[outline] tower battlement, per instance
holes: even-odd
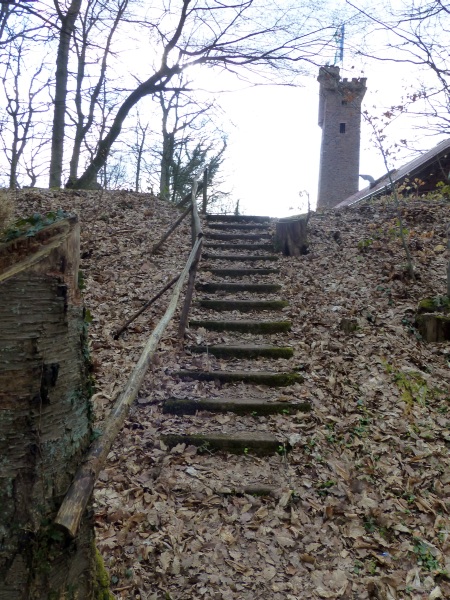
[[[331,207],[358,191],[361,114],[361,105],[366,89],[366,78],[341,79],[339,66],[325,66],[320,68],[319,75],[317,79],[320,85],[319,96],[319,114],[318,123],[322,130],[322,139],[320,161],[318,207]]]

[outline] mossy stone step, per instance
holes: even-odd
[[[188,349],[194,353],[207,353],[220,358],[245,358],[250,359],[263,357],[276,359],[280,358],[289,359],[293,357],[293,348],[286,346],[256,345],[249,345],[198,345],[192,346]]]
[[[226,241],[237,240],[254,240],[252,241],[269,240],[273,238],[272,234],[268,233],[220,233],[208,232],[206,235],[207,239]]]
[[[196,289],[207,293],[214,293],[222,291],[227,292],[247,292],[260,294],[265,293],[273,293],[279,291],[283,287],[279,284],[251,283],[232,282],[228,283],[196,283]]]
[[[184,399],[170,398],[163,404],[163,413],[169,414],[188,415],[194,415],[199,411],[204,411],[218,413],[222,413],[231,412],[240,415],[265,416],[271,414],[295,414],[298,412],[310,412],[312,408],[311,404],[306,402],[298,403],[275,402],[265,401],[254,399],[223,399],[219,398],[203,399]]]
[[[207,214],[205,219],[209,222],[219,222],[246,223],[250,222],[261,223],[271,223],[271,218],[267,216],[243,215],[234,215],[212,214]]]
[[[227,243],[223,243],[205,242],[203,247],[207,248],[219,250],[265,250],[269,252],[274,252],[274,245],[270,243]]]
[[[203,254],[203,258],[207,259],[235,261],[243,262],[270,261],[276,261],[280,258],[276,255],[257,255],[235,254],[220,254],[204,252]]]
[[[206,271],[217,277],[235,277],[256,276],[260,276],[274,274],[278,274],[280,269],[272,268],[211,268],[202,268],[201,271]]]
[[[224,230],[228,230],[249,231],[253,229],[263,231],[269,231],[269,225],[258,223],[246,224],[248,223],[216,223],[212,222],[208,224],[209,229]]]
[[[179,434],[173,433],[161,435],[161,439],[165,445],[171,448],[179,444],[193,445],[202,448],[206,451],[217,450],[235,454],[246,454],[250,453],[259,456],[265,456],[277,453],[283,453],[290,449],[286,444],[281,443],[274,435],[264,432],[249,432],[231,432],[227,434],[215,432],[204,434]]]
[[[205,371],[182,370],[172,373],[183,379],[192,379],[202,381],[219,381],[224,384],[229,383],[239,383],[237,382],[259,385],[265,385],[271,387],[284,387],[292,385],[296,383],[301,383],[305,380],[302,375],[296,372],[241,371]]]
[[[189,326],[193,328],[198,328],[202,327],[208,330],[215,331],[235,331],[243,333],[266,334],[280,333],[290,331],[292,326],[292,322],[288,320],[272,321],[250,320],[189,320]]]
[[[213,398],[185,399],[169,398],[163,405],[163,413],[182,415],[194,415],[199,411],[205,411],[217,413],[223,413],[230,412],[241,415],[263,416],[273,414],[295,414],[298,412],[310,412],[312,407],[310,403],[305,402],[299,403],[273,402],[256,399]]]
[[[289,303],[283,300],[232,300],[210,299],[201,299],[196,301],[196,305],[208,309],[218,311],[236,311],[241,312],[264,311],[282,311]]]

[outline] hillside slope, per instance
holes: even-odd
[[[294,348],[294,366],[306,380],[274,393],[274,398],[286,402],[300,398],[312,402],[312,413],[258,417],[258,427],[279,436],[281,448],[288,441],[293,449],[268,458],[216,454],[181,445],[169,451],[158,437],[172,428],[204,426],[221,431],[240,427],[241,417],[233,415],[177,417],[162,414],[164,400],[187,389],[170,372],[192,364],[227,369],[227,364],[211,357],[194,358],[177,344],[176,323],[169,329],[137,403],[110,456],[95,493],[98,543],[112,577],[112,588],[116,598],[167,599],[285,599],[324,598],[433,599],[450,597],[450,517],[450,475],[448,450],[450,442],[450,345],[423,343],[412,324],[419,299],[444,295],[446,270],[445,227],[450,220],[450,204],[443,200],[406,203],[403,208],[407,237],[416,267],[417,282],[408,279],[395,211],[390,203],[382,201],[344,210],[315,213],[310,220],[310,254],[299,258],[280,258],[283,295],[291,304],[282,312],[294,322],[287,340]],[[116,342],[111,332],[180,270],[189,250],[189,228],[186,222],[155,257],[148,251],[177,215],[171,207],[147,195],[99,192],[27,192],[21,193],[19,210],[29,212],[57,207],[78,211],[82,227],[82,268],[86,285],[85,302],[92,314],[91,345],[97,382],[94,404],[99,420],[117,396],[147,336],[166,305],[165,297]],[[218,390],[216,382],[192,383],[192,392],[205,396]],[[266,488],[264,496],[232,493],[242,483]],[[224,341],[225,335],[189,331],[188,340]],[[245,386],[236,383],[232,393],[246,396]]]

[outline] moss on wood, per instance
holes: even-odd
[[[225,434],[214,432],[207,434],[168,434],[161,436],[162,441],[170,448],[182,443],[195,446],[206,451],[217,450],[235,454],[253,454],[259,456],[264,456],[282,452],[288,450],[287,446],[279,442],[275,436],[266,433],[244,432]]]
[[[304,380],[303,376],[295,372],[269,372],[257,371],[253,372],[249,371],[193,371],[181,370],[173,374],[182,378],[189,378],[202,381],[219,381],[222,383],[231,383],[242,382],[251,384],[262,385],[273,387],[283,387],[303,382]]]
[[[197,283],[195,288],[206,293],[214,293],[219,291],[232,292],[270,293],[278,292],[282,286],[278,284],[252,283],[241,283],[237,282],[229,283]]]
[[[197,301],[198,305],[204,308],[219,311],[231,311],[235,310],[241,312],[247,312],[268,310],[279,311],[288,306],[289,302],[282,300],[229,300],[204,299]]]
[[[251,262],[276,261],[280,258],[276,255],[252,255],[232,254],[228,254],[210,253],[206,252],[202,254],[204,259],[210,259],[231,261],[242,262]]]
[[[245,358],[250,359],[263,357],[277,359],[281,358],[290,359],[293,355],[293,348],[291,347],[260,345],[212,345],[208,346],[202,345],[197,345],[189,348],[191,352],[198,353],[208,353],[221,358]]]
[[[418,307],[418,314],[430,313],[441,312],[445,313],[450,311],[450,299],[446,296],[437,296],[433,297],[425,298],[419,302]]]
[[[279,274],[279,269],[273,268],[208,268],[210,267],[201,269],[201,270],[210,272],[212,275],[220,277],[236,277],[257,276],[275,274]]]
[[[292,324],[290,320],[274,321],[261,321],[239,320],[228,321],[216,320],[190,320],[189,326],[195,328],[202,327],[208,330],[217,331],[236,331],[244,333],[267,334],[286,332],[290,331]]]
[[[173,398],[166,401],[163,406],[163,413],[193,415],[200,411],[205,411],[219,413],[232,412],[236,414],[243,415],[261,416],[273,414],[283,414],[290,415],[299,412],[311,412],[311,404],[306,402],[298,403],[259,401],[243,399],[222,399],[218,398],[208,399],[179,399]]]

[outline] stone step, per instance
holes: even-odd
[[[284,387],[292,385],[295,383],[301,383],[305,380],[302,375],[296,372],[281,372],[259,371],[207,371],[182,370],[173,372],[173,375],[185,379],[191,379],[201,381],[219,381],[224,384],[231,383],[243,383],[259,385],[265,385],[271,387]]]
[[[198,320],[194,319],[189,321],[189,327],[196,328],[202,327],[208,330],[221,332],[224,331],[234,331],[244,333],[265,334],[269,334],[287,332],[291,330],[292,322],[288,320],[272,321],[250,320]]]
[[[262,240],[272,240],[272,234],[266,233],[216,233],[208,231],[205,235],[208,239],[224,241],[239,240],[252,240],[256,242]]]
[[[200,299],[194,303],[196,305],[206,309],[223,312],[228,311],[248,312],[257,311],[280,311],[287,307],[289,303],[283,300],[232,300],[210,299]]]
[[[271,218],[267,216],[243,215],[234,215],[212,214],[207,214],[205,219],[209,222],[247,223],[249,222],[260,223],[271,223]]]
[[[210,253],[206,252],[202,255],[204,259],[211,260],[223,260],[245,262],[268,261],[276,261],[280,258],[276,255],[258,255],[220,254]]]
[[[219,250],[264,250],[270,252],[274,252],[274,245],[270,243],[228,243],[230,244],[222,243],[206,242],[202,245],[206,248],[214,249]]]
[[[256,230],[268,232],[270,230],[270,226],[265,224],[259,223],[248,224],[244,223],[216,223],[212,222],[208,224],[209,229],[223,230],[227,230],[231,231],[235,230],[242,231],[249,231],[254,229]]]
[[[248,432],[241,432],[219,433],[213,432],[205,434],[181,434],[171,433],[160,436],[165,445],[171,448],[179,444],[193,445],[205,451],[212,451],[217,450],[235,454],[253,454],[259,456],[265,456],[277,453],[283,454],[291,448],[286,444],[281,443],[273,434],[263,432],[246,431]]]
[[[169,398],[163,405],[163,413],[182,415],[194,415],[199,411],[205,411],[217,413],[222,413],[231,412],[240,415],[265,416],[271,414],[296,414],[298,411],[303,412],[310,412],[312,407],[310,403],[306,402],[299,403],[281,402],[274,402],[257,399],[227,398],[213,398],[185,399]]]
[[[286,346],[257,345],[246,344],[244,345],[198,345],[192,346],[188,349],[194,353],[207,353],[220,358],[243,358],[250,359],[263,357],[276,359],[280,358],[289,359],[293,356],[293,348]]]
[[[258,276],[274,274],[279,274],[279,269],[273,268],[201,268],[200,271],[206,271],[217,277],[235,277]]]
[[[228,292],[245,292],[261,294],[264,293],[273,293],[279,291],[283,287],[279,284],[251,283],[230,282],[228,283],[196,283],[196,289],[205,293]]]

